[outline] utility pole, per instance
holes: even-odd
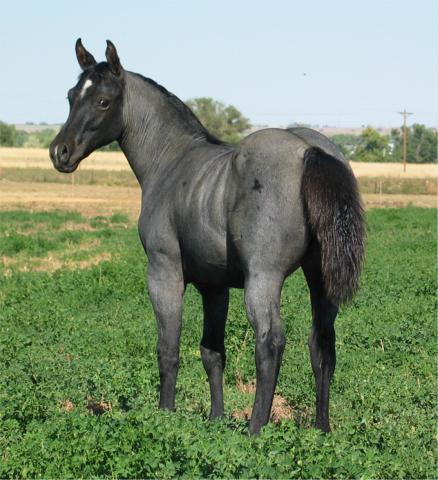
[[[407,151],[407,117],[408,115],[412,115],[414,113],[408,112],[407,112],[405,108],[403,112],[397,112],[402,115],[403,115],[404,120],[403,127],[403,171],[406,172]]]

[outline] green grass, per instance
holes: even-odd
[[[360,292],[351,305],[342,309],[337,321],[337,367],[331,391],[331,434],[324,435],[310,426],[314,413],[314,388],[307,348],[310,318],[307,288],[301,272],[295,273],[286,283],[281,301],[287,340],[277,392],[294,408],[295,418],[266,426],[259,438],[248,438],[246,421],[233,419],[231,413],[251,405],[252,396],[236,389],[236,375],[248,382],[255,377],[254,340],[246,319],[240,290],[232,293],[226,340],[228,360],[225,376],[226,417],[221,421],[208,422],[209,398],[208,385],[198,353],[202,318],[200,298],[191,286],[186,292],[176,413],[157,411],[159,377],[155,357],[156,327],[145,284],[145,259],[135,228],[122,217],[86,219],[75,213],[40,213],[12,212],[0,213],[0,258],[19,259],[0,268],[0,477],[213,477],[314,478],[321,477],[436,478],[436,388],[436,210],[409,208],[370,211],[368,215],[369,234],[366,263]],[[47,271],[23,270],[23,261],[58,255],[72,262],[85,243],[89,257],[107,251],[112,259],[88,268]],[[108,411],[92,415],[90,405],[101,401]],[[20,238],[15,248],[8,238]]]
[[[11,268],[21,270],[26,267],[31,270],[38,265],[39,269],[50,271],[54,261],[64,263],[90,260],[98,255],[114,256],[119,254],[115,247],[125,248],[116,239],[119,230],[128,228],[129,220],[126,215],[117,213],[108,218],[100,217],[84,219],[80,213],[59,211],[34,213],[23,211],[16,212],[0,212],[0,256],[5,258],[7,262],[0,262],[0,272],[11,274]]]

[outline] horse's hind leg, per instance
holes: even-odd
[[[247,278],[245,284],[245,302],[248,316],[256,334],[256,371],[257,379],[255,400],[249,427],[250,434],[258,434],[262,426],[268,422],[285,342],[280,316],[280,296],[283,279],[276,275],[253,272]]]
[[[223,391],[222,379],[226,356],[225,355],[224,338],[226,319],[228,310],[229,296],[228,288],[223,289],[217,289],[201,290],[202,295],[204,312],[204,326],[200,349],[202,361],[208,377],[210,387],[211,399],[211,404],[210,419],[222,416],[224,412]]]
[[[311,299],[313,320],[311,333],[308,341],[312,368],[315,377],[316,389],[316,427],[325,432],[330,432],[329,415],[329,390],[331,381],[335,368],[336,360],[334,323],[338,310],[338,306],[331,302],[325,293],[323,278],[320,267],[321,262],[318,248],[313,248],[306,256],[302,263],[302,267],[309,287]]]

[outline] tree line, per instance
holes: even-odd
[[[339,147],[349,161],[370,162],[403,162],[403,138],[402,129],[392,129],[389,135],[383,135],[371,127],[367,127],[360,135],[341,134],[330,136],[331,140]],[[407,163],[433,163],[437,161],[437,131],[420,124],[415,124],[407,129]]]
[[[45,128],[31,132],[18,129],[13,125],[0,121],[0,147],[34,148],[42,148],[46,149],[49,148],[50,144],[58,132],[56,129],[50,128]],[[118,143],[114,142],[113,143],[102,148],[101,150],[112,151],[120,150]]]
[[[14,125],[10,125],[0,121],[0,146],[11,147],[43,148],[48,148],[56,133],[54,129],[47,128],[37,131],[31,133],[23,130],[17,130]]]
[[[385,135],[370,127],[366,127],[360,135],[344,134],[337,134],[330,137],[333,142],[339,147],[348,160],[366,162],[403,162],[403,136],[400,129],[392,129],[389,135]],[[251,126],[250,121],[236,108],[232,105],[227,105],[208,97],[189,99],[186,104],[190,108],[209,131],[218,138],[234,145],[240,141]],[[412,163],[432,163],[437,161],[437,131],[419,124],[415,124],[407,129],[407,162]],[[0,146],[21,147],[48,148],[56,134],[56,130],[48,128],[33,132],[28,132],[16,129],[15,126],[0,122]],[[117,142],[113,143],[101,149],[106,151],[119,150]]]

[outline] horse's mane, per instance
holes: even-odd
[[[142,76],[141,74],[130,72],[138,77],[164,94],[170,103],[176,110],[180,114],[183,121],[191,126],[193,130],[202,136],[210,143],[220,145],[224,145],[225,143],[213,135],[205,128],[197,117],[189,107],[175,95],[170,92],[164,87],[152,79]]]

